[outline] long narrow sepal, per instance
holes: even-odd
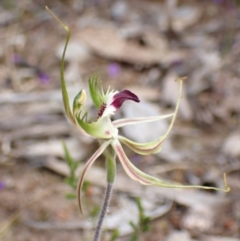
[[[134,180],[139,182],[144,185],[154,185],[163,187],[174,188],[195,188],[213,190],[228,192],[231,190],[227,184],[226,178],[226,176],[224,173],[224,189],[213,187],[202,186],[196,185],[186,185],[176,184],[166,183],[159,179],[149,175],[143,172],[133,165],[128,158],[125,153],[120,143],[117,139],[114,139],[111,144],[115,151],[124,169],[130,178]]]
[[[86,175],[88,171],[91,167],[96,159],[100,156],[111,142],[113,140],[107,140],[109,141],[105,141],[91,157],[87,162],[85,165],[81,175],[78,182],[77,194],[78,196],[78,201],[80,212],[83,213],[82,210],[81,195],[81,191],[84,180]]]
[[[65,70],[64,62],[65,64],[65,56],[66,52],[70,37],[70,31],[68,27],[64,24],[61,21],[46,5],[46,10],[55,18],[66,31],[67,33],[66,39],[62,56],[61,61],[61,73],[60,71],[61,77],[61,81],[62,97],[64,105],[64,108],[67,115],[72,122],[74,125],[75,123],[75,119],[71,111],[68,94],[65,81],[64,68]]]
[[[145,117],[129,118],[125,118],[113,121],[112,124],[113,122],[114,127],[118,128],[129,125],[139,124],[151,122],[158,121],[167,118],[171,117],[175,114],[173,112],[172,114],[168,114],[159,116]]]
[[[122,136],[119,136],[119,140],[128,147],[135,152],[142,155],[148,155],[156,153],[160,151],[161,150],[163,141],[166,139],[172,128],[176,118],[180,103],[181,96],[183,83],[183,78],[176,80],[179,81],[179,90],[177,102],[173,116],[170,124],[165,134],[158,139],[158,140],[146,143],[138,143],[128,139]]]

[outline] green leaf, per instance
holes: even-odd
[[[136,231],[135,230],[130,239],[130,241],[137,241],[138,239],[138,232]]]
[[[119,236],[119,231],[116,229],[114,229],[110,238],[109,241],[115,241]]]
[[[138,196],[136,199],[136,203],[138,208],[139,213],[139,217],[140,221],[144,218],[144,211],[142,205],[141,200]]]
[[[98,215],[100,211],[100,206],[95,206],[91,211],[90,215],[92,216],[90,217],[94,217],[98,216]]]
[[[64,153],[65,155],[65,159],[68,165],[70,172],[69,177],[65,178],[65,183],[72,187],[74,189],[76,189],[77,185],[77,179],[75,175],[75,172],[80,163],[73,160],[73,159],[65,143],[63,142]]]
[[[144,217],[144,219],[142,221],[141,228],[142,232],[146,232],[150,230],[150,221],[151,221],[150,217],[146,217],[148,216]]]
[[[133,229],[134,230],[136,231],[137,229],[136,225],[131,221],[129,223],[130,225]]]
[[[65,197],[68,199],[72,200],[77,198],[77,195],[73,193],[69,193],[65,194]]]
[[[68,176],[74,180],[76,179],[75,176],[75,171],[79,165],[80,163],[73,160],[73,159],[65,143],[63,141],[63,145],[64,151],[65,159],[67,162],[68,166],[70,170],[70,176]]]
[[[90,182],[86,180],[86,181],[83,182],[83,184],[82,189],[84,193],[85,193],[90,186]]]
[[[77,185],[77,179],[74,177],[68,177],[64,179],[64,182],[74,189],[76,189]]]
[[[68,177],[64,179],[64,182],[70,186],[72,186],[72,179]]]
[[[69,167],[73,166],[72,165],[73,162],[74,164],[74,161],[70,154],[70,153],[64,141],[63,143],[64,153],[65,159],[67,162]]]

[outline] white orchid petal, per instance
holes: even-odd
[[[108,106],[107,104],[106,107],[104,111],[103,112],[103,113],[100,118],[103,118],[108,117],[114,115],[117,109],[113,106],[111,105]]]
[[[145,123],[157,121],[171,117],[175,114],[173,112],[172,114],[168,114],[159,116],[145,117],[129,118],[125,118],[117,120],[116,120],[112,122],[115,127],[118,128],[129,125],[131,125]]]

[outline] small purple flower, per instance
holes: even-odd
[[[22,59],[21,59],[20,55],[16,54],[14,54],[12,58],[13,63],[17,64],[21,62]]]
[[[213,0],[213,2],[217,4],[220,4],[224,1],[222,0]]]
[[[1,181],[0,182],[0,191],[4,189],[5,187],[5,183]]]
[[[17,65],[17,66],[24,67],[32,68],[35,72],[38,77],[41,84],[48,84],[50,80],[50,79],[47,73],[44,72],[37,66],[30,64],[21,58],[21,56],[17,54],[14,54],[12,58],[13,63]]]
[[[112,63],[108,65],[108,75],[111,77],[116,77],[120,72],[120,68],[119,64],[115,63]]]
[[[221,7],[228,11],[229,11],[233,10],[236,6],[237,2],[236,0],[235,1],[223,0],[213,0],[214,3],[220,5],[221,5]]]
[[[48,84],[50,80],[49,76],[45,73],[40,71],[38,74],[38,78],[39,78],[41,84]]]

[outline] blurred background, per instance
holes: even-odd
[[[179,87],[174,80],[178,77],[187,76],[177,122],[159,154],[148,156],[136,155],[126,148],[126,152],[134,165],[146,172],[169,182],[196,185],[214,186],[224,188],[223,173],[227,173],[228,183],[231,188],[230,193],[195,190],[184,190],[155,187],[144,187],[128,178],[119,164],[116,184],[104,230],[102,240],[141,241],[240,241],[240,80],[240,2],[236,0],[118,0],[31,0],[1,0],[0,5],[0,240],[19,241],[36,240],[40,241],[91,240],[105,186],[105,171],[104,158],[100,158],[89,172],[84,188],[84,216],[80,215],[75,194],[76,180],[85,162],[99,145],[95,140],[84,137],[67,121],[63,109],[60,86],[60,61],[66,36],[66,32],[45,9],[46,5],[71,29],[71,37],[67,52],[65,74],[71,100],[80,90],[87,87],[87,79],[96,73],[106,89],[109,85],[118,90],[129,89],[138,95],[141,100],[139,104],[126,102],[115,118],[158,115],[173,112]],[[163,134],[169,124],[168,120],[121,129],[123,135],[140,142],[154,140]],[[66,158],[62,144],[64,140],[72,158]],[[87,107],[95,118],[97,112],[89,100]]]

